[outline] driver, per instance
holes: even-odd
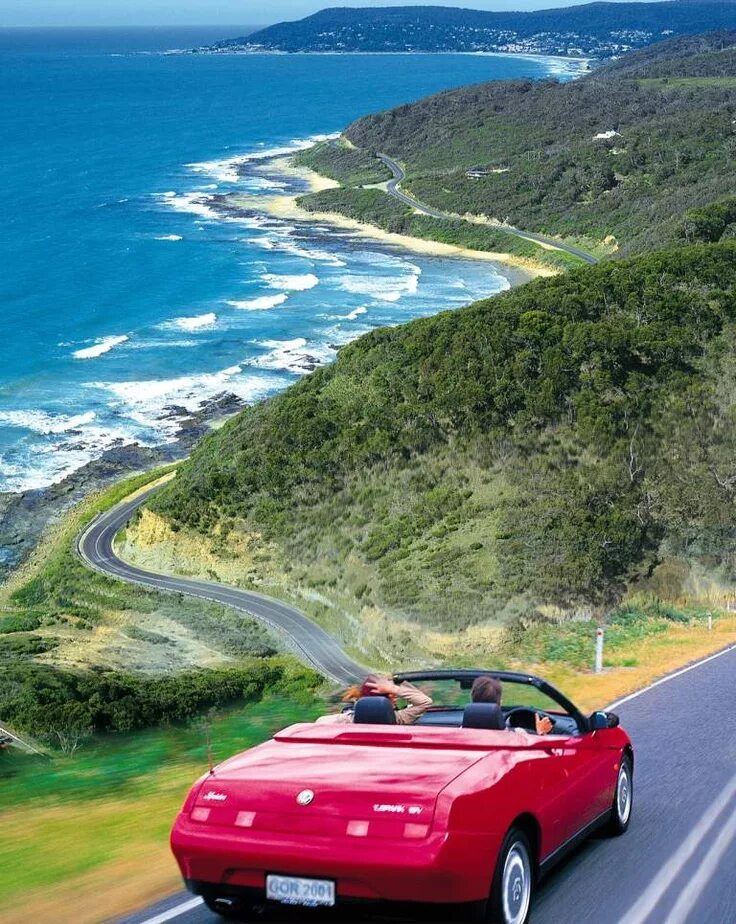
[[[474,680],[471,690],[471,701],[475,703],[494,703],[500,707],[502,695],[502,685],[500,681],[490,676],[482,675]],[[550,733],[554,726],[549,717],[535,713],[536,734],[545,735]]]

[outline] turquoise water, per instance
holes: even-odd
[[[354,238],[333,228],[275,220],[252,209],[245,217],[225,218],[214,209],[210,196],[238,190],[257,196],[291,191],[268,159],[273,151],[295,149],[315,135],[337,132],[355,117],[462,83],[517,76],[543,77],[556,63],[521,58],[476,56],[169,56],[126,52],[146,48],[145,34],[71,32],[0,34],[0,94],[4,135],[0,196],[4,204],[0,237],[0,301],[4,326],[0,347],[0,490],[23,490],[49,485],[112,447],[134,442],[151,445],[175,438],[182,418],[222,392],[252,400],[285,386],[308,370],[335,357],[335,348],[374,326],[404,321],[502,290],[508,282],[487,263],[429,258]],[[190,29],[178,37],[150,37],[150,49],[197,44]]]

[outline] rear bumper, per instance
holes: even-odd
[[[220,910],[228,916],[239,916],[239,911],[247,921],[255,910],[277,909],[278,921],[291,920],[303,924],[312,921],[326,922],[333,921],[342,923],[349,918],[351,910],[359,914],[358,920],[363,921],[365,913],[387,915],[393,920],[398,919],[446,924],[450,921],[466,921],[483,920],[487,901],[434,903],[385,901],[357,898],[339,898],[335,908],[308,908],[277,905],[264,899],[264,890],[244,887],[220,886],[192,881],[184,881],[188,890],[207,899],[212,907]]]
[[[487,900],[500,841],[495,835],[459,832],[435,833],[419,840],[391,841],[352,837],[292,836],[267,832],[246,831],[191,822],[187,816],[180,814],[172,830],[171,845],[182,874],[191,891],[210,897],[215,894],[249,895],[251,900],[264,900],[266,873],[272,873],[335,880],[338,905],[360,901],[443,904],[480,902]]]

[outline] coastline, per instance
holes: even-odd
[[[571,63],[573,67],[565,69],[565,73],[585,72],[591,69],[594,63],[600,63],[602,59],[592,56],[572,56],[549,54],[541,52],[519,52],[480,50],[475,51],[453,50],[436,50],[370,51],[352,50],[348,51],[328,50],[311,50],[289,51],[274,49],[237,47],[224,48],[205,47],[201,49],[173,49],[157,53],[164,55],[241,56],[381,56],[387,57],[431,55],[436,56],[461,56],[515,58],[557,62],[564,67]]]
[[[327,224],[366,239],[398,247],[427,256],[459,258],[485,261],[495,264],[512,288],[526,283],[536,278],[558,275],[558,271],[541,263],[503,252],[481,251],[386,231],[377,226],[355,220],[334,212],[310,212],[297,205],[298,195],[285,193],[278,195],[256,195],[234,194],[222,198],[221,203],[226,210],[241,209],[258,210],[278,219]],[[339,188],[341,184],[306,167],[294,165],[292,157],[283,157],[269,162],[275,173],[306,185],[308,194],[330,189]]]
[[[196,413],[181,417],[181,427],[175,442],[146,446],[136,443],[108,449],[98,458],[88,462],[61,480],[50,485],[21,492],[0,492],[0,550],[8,554],[0,560],[0,590],[19,573],[50,529],[54,528],[72,507],[96,492],[107,488],[128,477],[184,460],[201,438],[245,407],[245,403],[234,395],[225,392],[203,405]]]
[[[13,577],[30,557],[48,530],[54,527],[70,508],[92,494],[126,477],[185,459],[199,440],[211,430],[247,406],[242,400],[225,389],[192,415],[175,405],[161,409],[164,416],[181,418],[178,436],[174,442],[148,446],[135,443],[113,447],[59,481],[47,486],[16,492],[0,492],[0,586]],[[290,181],[289,190],[275,195],[232,194],[212,197],[213,206],[223,213],[252,210],[281,219],[329,225],[356,237],[428,256],[477,260],[490,263],[512,288],[538,277],[556,275],[555,270],[511,254],[481,251],[385,231],[379,227],[353,220],[337,213],[310,213],[296,204],[299,195],[339,187],[338,183],[308,168],[294,164],[292,154],[269,159],[267,170]]]

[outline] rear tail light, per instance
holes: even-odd
[[[429,825],[407,823],[404,827],[404,837],[409,838],[422,838],[426,837],[429,831]]]
[[[204,783],[210,775],[209,773],[205,774],[196,781],[190,789],[181,810],[183,814],[189,814],[194,806],[200,791]]]
[[[211,811],[209,808],[197,807],[192,810],[190,817],[192,821],[201,822],[206,822],[208,819]]]
[[[255,817],[255,812],[241,811],[236,815],[235,825],[241,827],[252,827]]]
[[[365,821],[350,821],[347,826],[346,833],[348,836],[361,837],[368,836],[369,822]]]

